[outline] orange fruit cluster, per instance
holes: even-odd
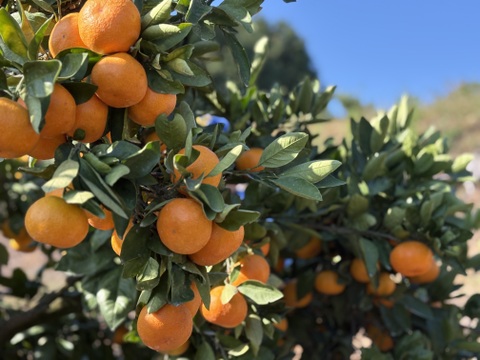
[[[9,244],[11,248],[17,251],[22,252],[33,252],[36,248],[35,243],[23,226],[16,234],[10,227],[8,220],[7,220],[2,223],[1,229],[0,229],[4,236],[9,239]]]

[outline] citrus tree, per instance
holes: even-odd
[[[261,92],[255,85],[265,58],[268,39],[260,39],[250,60],[236,35],[240,27],[253,32],[251,19],[261,8],[261,0],[224,1],[219,4],[198,0],[133,1],[128,0],[46,1],[6,2],[0,10],[0,91],[0,144],[2,191],[0,195],[2,230],[15,250],[46,254],[46,261],[33,280],[19,268],[0,278],[7,295],[1,297],[0,342],[4,358],[57,357],[124,358],[181,357],[196,359],[292,358],[298,344],[307,358],[346,358],[355,350],[351,340],[359,333],[371,338],[375,346],[362,350],[363,358],[462,358],[478,353],[478,327],[461,327],[459,318],[478,319],[478,297],[472,297],[464,308],[451,303],[455,276],[478,266],[478,259],[466,257],[466,244],[475,222],[470,207],[455,196],[455,186],[468,178],[468,157],[450,159],[444,139],[436,132],[417,135],[411,129],[411,112],[405,102],[375,119],[352,121],[351,134],[341,145],[316,141],[334,87],[322,88],[317,80],[305,79],[288,94],[280,86]],[[239,81],[227,83],[226,91],[217,91],[206,69],[209,63],[218,62],[219,43],[227,44],[236,62]],[[52,268],[67,275],[64,287],[46,293],[42,273]],[[6,246],[0,245],[0,264],[12,266]]]

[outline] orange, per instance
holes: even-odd
[[[315,288],[319,293],[327,295],[337,295],[341,293],[346,289],[346,285],[338,282],[339,278],[338,273],[332,270],[324,270],[319,272],[316,276],[315,281],[315,285],[314,283]]]
[[[390,263],[394,270],[405,276],[412,277],[424,274],[430,269],[432,263],[433,253],[429,247],[423,243],[418,241],[411,240],[399,243],[396,247],[394,247],[390,254]]]
[[[177,97],[175,94],[165,94],[156,92],[150,88],[147,88],[146,94],[140,102],[128,108],[128,115],[132,121],[143,126],[149,126],[154,125],[157,117],[162,114],[169,116],[173,111],[176,105]]]
[[[107,124],[108,114],[108,106],[104,103],[96,96],[92,96],[89,100],[76,106],[75,119],[75,123],[72,129],[68,133],[68,135],[84,143],[91,143],[100,139],[103,135]],[[83,135],[83,138],[80,138],[79,135]]]
[[[75,121],[75,111],[76,105],[73,97],[68,90],[59,83],[55,83],[53,92],[50,97],[50,102],[45,115],[45,122],[43,127],[40,132],[40,136],[44,138],[54,138],[66,133],[73,128]],[[26,106],[23,100],[19,99],[19,102]]]
[[[52,57],[56,57],[58,53],[64,50],[72,48],[88,48],[84,43],[80,37],[78,29],[78,12],[74,12],[68,14],[64,16],[56,23],[51,32],[49,37],[48,46]]]
[[[146,306],[142,308],[138,316],[137,327],[138,334],[140,338],[147,347],[159,352],[168,352],[176,349],[185,343],[191,335],[193,328],[193,322],[191,314],[187,307],[183,304],[176,306],[170,304],[166,304],[156,312],[148,313]]]
[[[0,157],[7,158],[13,158],[25,155],[33,149],[39,139],[39,135],[35,131],[31,125],[28,111],[20,104],[14,101],[4,97],[0,97],[0,128],[2,129],[0,132]]]
[[[17,251],[24,252],[31,252],[35,250],[36,248],[32,238],[30,237],[25,229],[26,228],[22,228],[19,233],[20,234],[16,234],[9,239],[9,244],[11,248]]]
[[[297,279],[293,279],[287,282],[283,290],[284,298],[285,303],[287,307],[301,308],[308,306],[312,302],[313,298],[312,292],[307,293],[300,299],[298,299],[297,294]]]
[[[89,214],[88,221],[89,224],[93,227],[100,230],[110,230],[114,228],[113,216],[112,215],[111,211],[102,206],[102,208],[105,214],[105,217],[103,218],[98,217],[92,214]]]
[[[350,273],[355,280],[361,283],[366,283],[370,282],[370,278],[368,274],[365,262],[360,258],[356,258],[351,261],[350,267],[349,269]],[[377,263],[377,269],[379,268]]]
[[[270,242],[268,242],[266,243],[260,247],[260,249],[263,255],[266,256],[269,254],[270,248]]]
[[[62,134],[51,138],[45,138],[40,136],[39,140],[35,146],[28,154],[32,157],[39,160],[45,160],[54,158],[56,149],[62,144],[67,143],[66,137]]]
[[[386,272],[382,272],[379,276],[379,283],[377,288],[374,288],[371,282],[367,284],[367,293],[372,294],[378,296],[387,296],[392,295],[396,288],[396,283],[391,279],[390,274]]]
[[[165,205],[160,211],[156,225],[158,233],[162,242],[167,248],[176,253],[186,255],[195,253],[199,251],[207,244],[211,236],[212,230],[212,221],[207,219],[200,204],[191,199],[183,198],[176,198]]]
[[[89,229],[87,217],[84,211],[78,206],[73,204],[69,204],[62,198],[54,196],[47,196],[35,201],[28,209],[25,216],[25,227],[30,236],[36,241],[61,248],[70,248],[78,244],[85,239]]]
[[[201,312],[206,321],[220,326],[226,328],[233,328],[241,324],[247,316],[248,308],[247,303],[244,297],[241,293],[236,293],[227,304],[222,304],[221,295],[225,286],[218,286],[211,289],[210,294],[210,306],[208,310],[203,303],[201,307]]]
[[[230,256],[239,248],[242,243],[244,235],[244,228],[242,225],[237,231],[228,231],[217,224],[213,222],[212,231],[211,235],[206,245],[197,252],[189,255],[190,260],[199,265],[204,266],[209,266],[216,265]]]
[[[256,280],[266,284],[270,275],[270,267],[268,263],[263,256],[255,254],[251,254],[243,257],[239,260],[235,266],[241,266],[237,277],[231,283],[232,285],[237,286],[248,280]]]
[[[206,176],[212,171],[219,162],[217,155],[211,150],[209,148],[202,145],[194,145],[193,148],[199,152],[199,156],[195,160],[195,161],[186,167],[186,170],[192,174],[191,178],[195,179],[199,178],[202,174]],[[223,174],[219,174],[211,177],[204,177],[202,181],[203,184],[208,184],[216,187],[219,185],[222,175]],[[174,184],[181,179],[181,175],[179,171],[175,169],[171,179]],[[177,154],[185,154],[185,149],[181,149]]]
[[[177,348],[173,350],[165,352],[165,354],[172,356],[179,356],[185,353],[188,349],[190,345],[190,339],[186,339],[188,340],[183,344],[181,345]]]
[[[98,87],[96,94],[105,104],[115,108],[125,108],[136,104],[142,100],[147,90],[147,78],[145,70],[137,60],[127,53],[122,52],[111,55],[105,56],[93,66],[91,74],[91,82]]]
[[[248,150],[244,151],[237,159],[235,163],[238,170],[247,170],[251,172],[258,172],[263,170],[265,168],[262,166],[257,166],[262,155],[264,149],[256,147],[253,147]]]
[[[201,297],[197,286],[194,281],[192,281],[190,287],[194,294],[194,298],[191,300],[184,303],[185,305],[191,313],[192,317],[196,314],[201,304]]]
[[[434,258],[432,258],[432,263],[429,269],[426,273],[416,276],[414,276],[409,278],[412,283],[417,284],[425,284],[430,283],[436,280],[438,277],[440,273],[440,267],[436,262]]]
[[[286,332],[288,328],[288,321],[286,317],[283,317],[279,322],[275,323],[274,322],[274,327],[279,330],[283,332]]]
[[[113,334],[112,343],[119,344],[123,343],[124,341],[123,339],[125,335],[129,332],[128,328],[124,325],[120,325],[114,332]]]
[[[386,352],[391,350],[394,346],[394,342],[391,336],[386,330],[382,330],[374,325],[368,325],[365,333],[369,336],[372,341],[382,352]]]
[[[99,0],[88,0],[79,12],[78,21],[78,28],[80,37],[89,49],[101,54],[107,54],[119,52],[127,52],[139,37],[141,29],[141,21],[140,14],[137,8],[131,0],[111,0],[107,1]]]
[[[133,223],[134,222],[130,221],[124,233],[124,234],[123,238],[120,238],[117,233],[115,229],[113,232],[111,238],[111,245],[114,252],[119,256],[120,256],[123,243],[124,240],[129,230],[133,227]]]
[[[306,244],[300,248],[295,251],[297,258],[304,259],[310,259],[315,257],[321,252],[322,246],[322,240],[317,237],[312,236]]]
[[[6,238],[12,238],[16,236],[17,234],[11,229],[10,225],[9,220],[5,220],[2,224],[1,226],[1,230],[3,234]]]

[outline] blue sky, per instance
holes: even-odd
[[[471,81],[480,82],[480,0],[402,0],[398,1],[372,0],[298,0],[294,3],[285,3],[281,0],[266,0],[259,15],[271,22],[283,20],[289,23],[304,40],[323,85],[337,85],[337,93],[347,93],[356,96],[364,103],[371,103],[381,108],[387,108],[396,103],[402,94],[410,94],[427,103],[449,92],[462,82]]]

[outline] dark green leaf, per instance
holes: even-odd
[[[212,7],[204,4],[201,0],[191,0],[189,6],[188,10],[186,14],[186,21],[195,24],[197,23],[212,10]]]
[[[262,320],[258,315],[254,314],[249,314],[246,319],[245,332],[251,346],[252,352],[256,357],[258,353],[263,339],[263,333]]]
[[[196,350],[194,360],[215,360],[215,354],[212,348],[207,341],[202,341],[198,348]]]
[[[150,173],[155,166],[159,163],[161,155],[160,150],[160,146],[159,142],[150,142],[145,145],[144,148],[124,160],[122,164],[129,168],[129,173],[125,175],[125,178],[130,179],[134,179],[143,177]]]
[[[124,322],[128,314],[133,308],[134,302],[133,302],[135,291],[135,285],[132,279],[126,279],[122,277],[122,268],[119,266],[102,276],[99,282],[99,289],[97,293],[97,300],[101,314],[110,329],[114,329]]]
[[[221,173],[232,165],[241,153],[242,151],[242,145],[237,145],[227,153],[215,167],[209,174],[209,176],[213,176],[217,175]]]
[[[223,216],[217,220],[223,220],[218,224],[227,230],[232,231],[238,230],[242,226],[254,222],[260,217],[260,213],[256,211],[247,210],[235,208],[229,211],[228,214],[220,214]]]
[[[3,244],[0,244],[0,265],[4,265],[8,264],[9,256],[9,254],[6,248]]]
[[[172,149],[175,153],[184,147],[187,135],[187,125],[183,117],[179,114],[175,114],[174,118],[170,120],[163,114],[156,118],[155,129],[158,135],[166,144],[168,149]]]
[[[159,269],[160,267],[158,262],[154,259],[150,257],[146,263],[143,269],[137,276],[137,283],[136,288],[140,291],[146,290],[150,290],[157,286],[160,280]]]
[[[361,256],[365,263],[367,270],[368,276],[372,279],[377,272],[378,269],[379,253],[377,248],[373,242],[364,238],[359,238],[359,245],[361,253]]]
[[[172,5],[172,0],[164,0],[155,6],[144,15],[142,16],[141,23],[141,29],[143,30],[150,26],[159,24],[167,21],[170,17]]]
[[[240,79],[245,87],[248,86],[250,79],[250,72],[251,64],[245,49],[240,43],[235,36],[226,31],[224,31],[226,42],[230,49],[232,53],[232,55],[235,60],[240,78]]]
[[[54,16],[52,15],[51,17],[44,22],[36,32],[33,38],[28,46],[28,55],[29,59],[37,59],[40,46],[44,38],[46,33],[51,30],[50,27],[51,21],[53,20]]]

